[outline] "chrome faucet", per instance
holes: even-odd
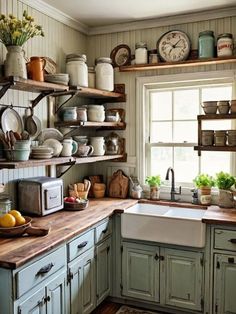
[[[170,166],[167,170],[166,176],[165,180],[169,180],[169,175],[170,171],[172,175],[171,186],[171,201],[177,201],[179,200],[175,199],[175,195],[180,195],[181,193],[181,185],[179,188],[179,192],[176,191],[175,186],[175,182],[174,169],[171,167]]]

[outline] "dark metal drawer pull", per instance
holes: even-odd
[[[49,264],[41,268],[36,274],[36,276],[42,275],[49,272],[52,268],[54,265],[54,263],[49,263]]]
[[[107,228],[101,231],[103,232],[101,233],[105,234],[108,230],[108,228]]]
[[[229,257],[228,259],[228,263],[234,263],[234,258],[233,257]]]
[[[236,239],[234,238],[230,239],[228,241],[234,244],[236,244]]]
[[[77,246],[79,249],[85,247],[88,243],[88,241],[85,241],[81,243]]]

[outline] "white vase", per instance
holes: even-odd
[[[6,77],[11,76],[15,76],[27,79],[26,61],[24,57],[24,52],[21,46],[8,46],[6,47],[7,51],[6,59],[4,63],[4,69],[5,75]]]

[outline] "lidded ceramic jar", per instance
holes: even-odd
[[[99,89],[109,91],[113,91],[114,89],[114,72],[111,58],[107,57],[99,57],[101,58],[97,58],[95,63],[96,63],[95,69],[96,77],[95,82],[96,80],[96,88]]]
[[[233,54],[233,37],[231,33],[223,33],[225,34],[220,34],[217,39],[217,56],[219,57],[228,56],[232,56]]]
[[[138,64],[144,64],[148,63],[148,57],[147,44],[143,42],[139,42],[135,44],[135,63]]]
[[[88,119],[89,121],[98,122],[103,122],[105,119],[105,109],[103,105],[89,105],[88,108]]]
[[[69,79],[69,84],[75,86],[79,86],[88,87],[88,68],[86,62],[87,60],[86,55],[82,54],[70,54],[66,56],[66,71],[69,75],[70,81]]]

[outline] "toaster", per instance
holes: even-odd
[[[63,183],[62,179],[43,176],[41,177],[36,177],[24,179],[20,179],[17,184],[18,196],[18,207],[19,211],[29,214],[34,214],[40,216],[48,215],[59,210],[63,208]]]

